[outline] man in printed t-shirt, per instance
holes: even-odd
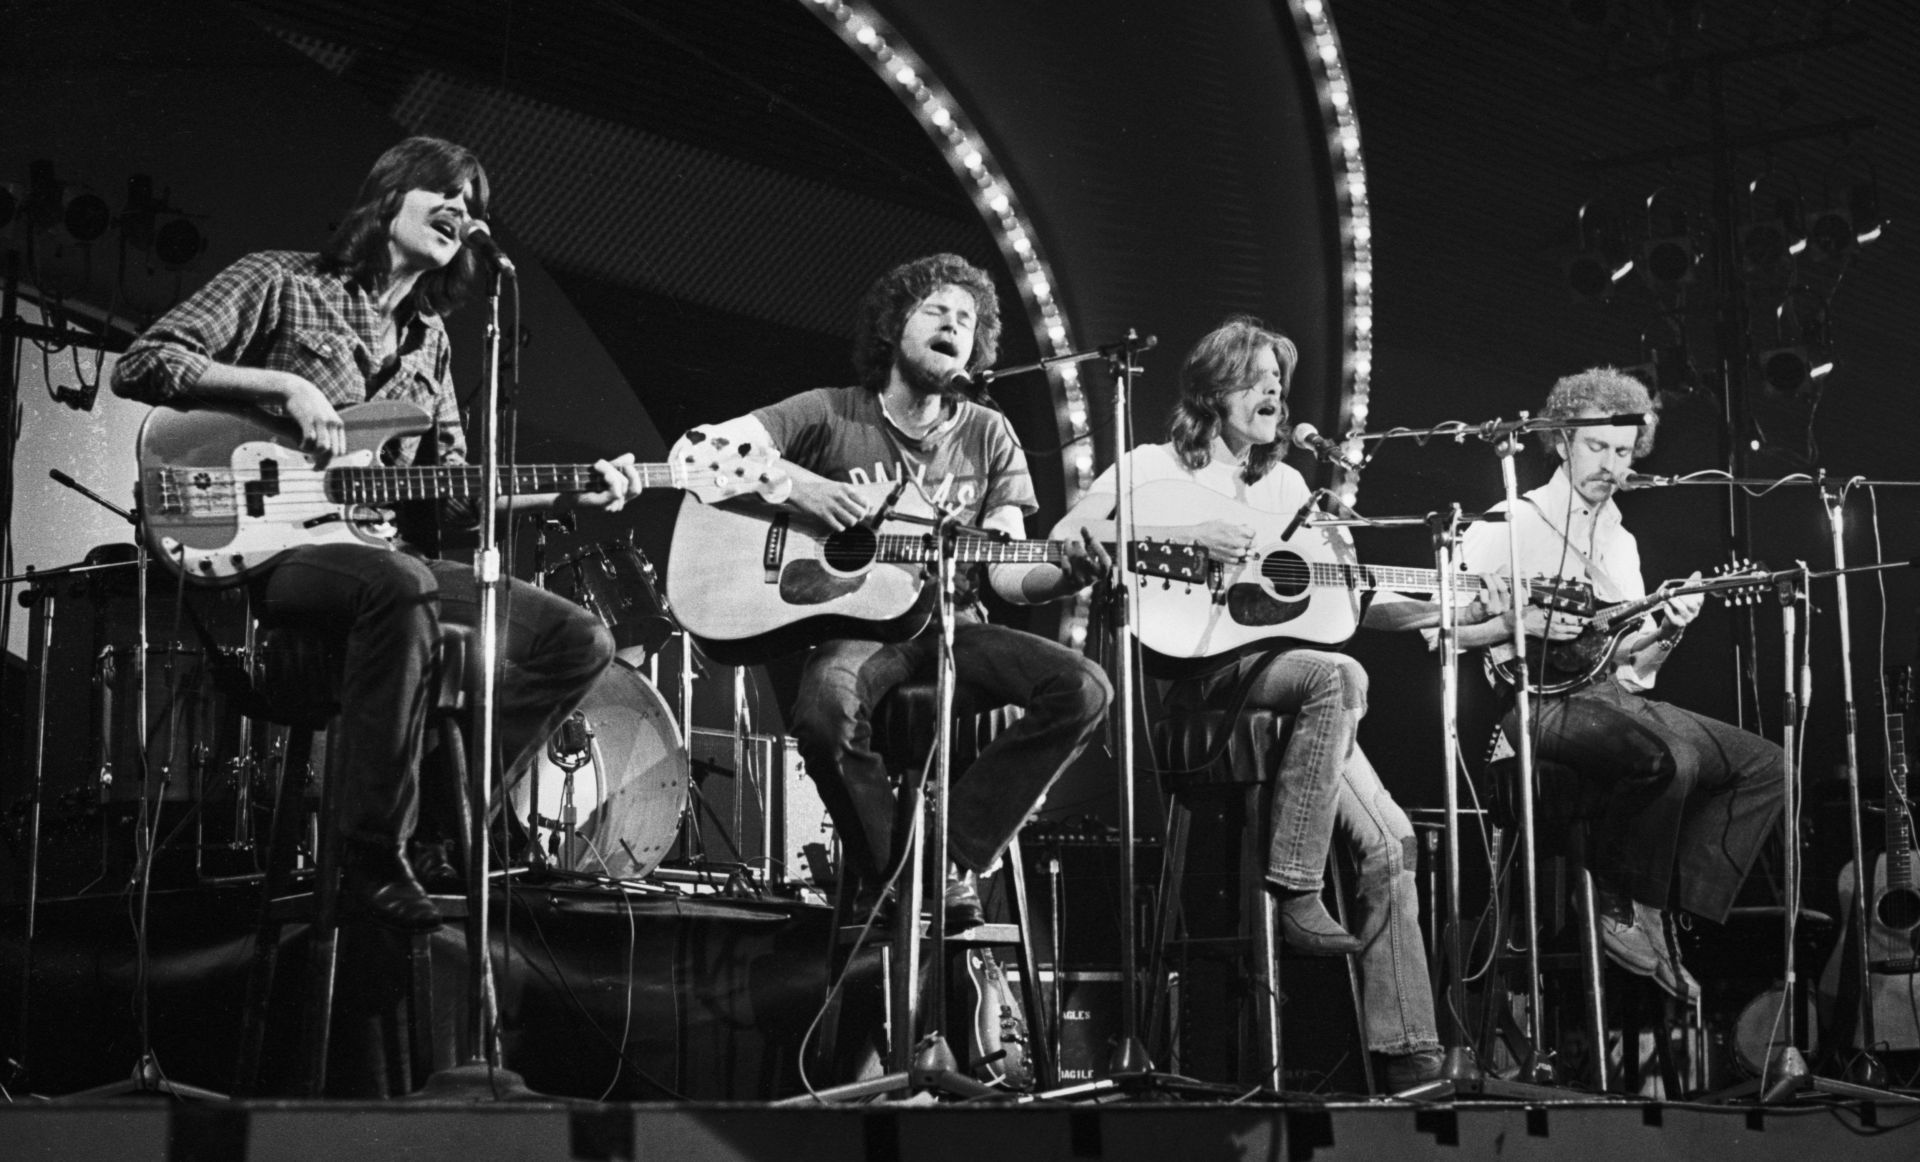
[[[708,431],[779,449],[795,487],[787,505],[840,531],[870,517],[874,498],[862,485],[909,478],[927,499],[961,522],[1025,537],[1024,516],[1038,509],[1025,458],[1004,416],[965,397],[966,372],[987,367],[995,359],[1000,322],[996,294],[987,274],[955,255],[941,254],[897,266],[871,285],[858,311],[854,357],[858,386],[809,390]],[[948,829],[951,860],[945,905],[950,927],[969,927],[982,920],[973,874],[992,866],[1060,773],[1082,752],[1105,714],[1112,690],[1102,670],[1083,656],[1045,638],[985,622],[971,587],[963,582],[954,643],[957,681],[982,704],[1015,704],[1027,711],[952,781]],[[933,677],[938,631],[932,626],[911,640],[889,643],[845,637],[817,644],[807,658],[789,724],[841,837],[850,872],[871,885],[892,871],[905,822],[884,764],[873,748],[869,719],[886,693],[908,680]],[[1050,602],[1083,589],[1110,566],[1104,550],[1089,538],[1068,548],[1061,564],[993,564],[987,578],[999,596],[1022,605]]]

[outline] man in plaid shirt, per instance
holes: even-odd
[[[463,146],[415,136],[389,149],[374,165],[353,207],[320,254],[263,251],[236,262],[150,327],[118,363],[112,384],[117,394],[155,404],[252,406],[295,423],[308,452],[331,456],[347,449],[340,409],[373,398],[414,402],[434,418],[434,448],[421,449],[421,436],[399,441],[397,463],[462,463],[466,445],[451,383],[449,342],[440,317],[466,300],[481,285],[483,259],[463,243],[463,230],[486,214],[489,183],[476,157]],[[296,547],[254,581],[253,598],[262,619],[338,636],[344,660],[340,681],[344,786],[345,886],[383,923],[408,930],[431,930],[440,916],[419,881],[457,880],[431,810],[421,830],[419,766],[426,704],[425,678],[441,620],[473,626],[478,620],[478,591],[470,566],[425,559],[417,546],[328,543]],[[497,701],[499,750],[512,773],[523,769],[610,663],[614,646],[608,631],[583,609],[530,585],[513,581],[502,626],[503,675]],[[515,508],[540,504],[618,508],[641,483],[631,455],[596,463],[607,487],[599,492],[513,499]]]

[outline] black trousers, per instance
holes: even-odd
[[[412,833],[420,811],[419,767],[429,692],[426,678],[440,623],[478,626],[478,589],[469,565],[422,560],[401,552],[357,544],[327,544],[299,548],[276,564],[255,591],[263,620],[339,637],[345,648],[340,682],[342,770],[346,837],[363,842],[398,845]],[[580,606],[516,580],[503,603],[497,695],[496,749],[507,771],[517,774],[584,697],[614,656],[614,642],[604,626]]]

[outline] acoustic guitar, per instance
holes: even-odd
[[[735,665],[762,662],[833,636],[893,641],[913,637],[930,622],[935,596],[927,582],[937,558],[929,506],[914,489],[883,481],[859,486],[881,517],[836,532],[810,516],[747,499],[711,505],[683,503],[674,532],[667,573],[668,598],[681,622],[716,660]],[[1065,542],[964,535],[954,537],[953,554],[958,563],[1060,563]],[[1205,568],[1204,555],[1193,546],[1139,544],[1133,547],[1135,570],[1188,583]]]

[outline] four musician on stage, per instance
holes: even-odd
[[[401,400],[425,411],[429,431],[386,448],[387,465],[463,465],[467,455],[442,317],[469,300],[487,270],[472,226],[488,214],[487,174],[467,148],[415,136],[378,159],[353,208],[320,253],[266,252],[242,258],[152,325],[118,364],[113,388],[126,397],[184,408],[248,408],[291,425],[317,467],[351,451],[353,404]],[[1414,830],[1355,738],[1369,701],[1367,673],[1337,645],[1255,617],[1248,645],[1216,652],[1160,683],[1163,707],[1275,710],[1281,760],[1268,823],[1266,877],[1286,943],[1305,953],[1358,957],[1367,1043],[1394,1089],[1436,1078],[1442,1058],[1415,890]],[[1021,543],[1038,508],[1025,453],[1005,416],[975,399],[969,379],[994,363],[1002,319],[989,275],[945,253],[906,263],[878,277],[858,309],[852,385],[804,391],[702,431],[696,443],[772,448],[791,491],[772,508],[823,542],[917,507],[986,537]],[[1535,701],[1538,755],[1573,768],[1599,798],[1591,839],[1608,954],[1681,997],[1695,993],[1664,918],[1670,908],[1721,921],[1780,813],[1782,751],[1760,737],[1653,699],[1655,675],[1701,606],[1693,594],[1653,604],[1591,682]],[[439,923],[426,889],[459,882],[445,852],[456,812],[420,766],[432,655],[441,623],[474,624],[480,607],[472,568],[436,558],[431,519],[476,524],[475,506],[447,499],[399,514],[389,536],[287,546],[247,577],[260,619],[322,636],[340,655],[347,886],[376,920],[414,931]],[[970,701],[1025,711],[953,779],[944,906],[953,928],[982,922],[975,876],[992,868],[1064,770],[1098,739],[1114,692],[1101,666],[1059,643],[986,621],[980,586],[1017,605],[1058,601],[1110,576],[1117,477],[1110,467],[1031,556],[988,554],[963,582],[953,613],[956,678]],[[1307,517],[1314,498],[1301,474],[1283,462],[1295,342],[1248,317],[1232,317],[1186,354],[1166,439],[1127,451],[1134,490],[1201,498],[1142,516],[1137,537],[1192,545],[1259,606],[1262,561],[1293,544],[1307,557],[1353,563],[1350,539]],[[1612,500],[1636,457],[1650,450],[1656,419],[1647,390],[1622,373],[1600,368],[1556,383],[1543,414],[1577,418],[1645,413],[1642,425],[1575,428],[1551,436],[1558,470],[1511,515],[1524,578],[1506,579],[1506,525],[1475,524],[1462,547],[1472,597],[1457,608],[1461,645],[1502,655],[1518,617],[1530,638],[1553,644],[1578,637],[1587,620],[1515,597],[1538,577],[1582,581],[1603,604],[1646,598],[1636,546]],[[932,677],[939,626],[924,616],[891,634],[870,633],[850,614],[783,645],[809,640],[786,719],[834,822],[846,867],[874,906],[896,872],[914,803],[900,801],[872,733],[874,710],[897,687]],[[614,658],[610,633],[582,608],[518,580],[504,599],[498,752],[509,779],[517,777]],[[629,454],[599,461],[582,487],[514,498],[514,503],[619,508],[647,482]],[[1352,623],[1389,631],[1431,630],[1442,618],[1429,593],[1335,594]],[[1327,859],[1337,834],[1359,863],[1357,920],[1344,928],[1323,904]],[[795,603],[844,597],[827,571],[791,575]],[[1200,617],[1240,608],[1199,585]]]

